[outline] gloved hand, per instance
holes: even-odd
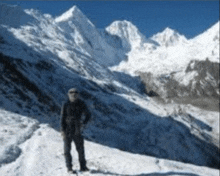
[[[65,132],[63,131],[61,131],[61,136],[64,137],[65,137]]]

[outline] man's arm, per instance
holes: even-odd
[[[85,120],[84,118],[83,124],[87,124],[88,122],[91,118],[91,114],[87,106],[84,102],[82,102],[83,110],[84,116],[85,114]]]
[[[85,117],[84,124],[87,124],[88,122],[91,118],[91,114],[89,110],[88,111],[88,107],[85,113],[86,119]]]
[[[66,116],[66,104],[63,104],[61,110],[61,132],[64,132],[66,128],[66,124],[65,120]]]

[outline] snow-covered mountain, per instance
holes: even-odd
[[[137,71],[155,72],[157,74],[162,74],[182,70],[187,66],[192,59],[202,60],[206,60],[206,58],[213,62],[219,62],[219,22],[213,26],[202,34],[201,34],[193,39],[187,40],[184,36],[179,34],[175,31],[167,28],[161,33],[159,33],[150,38],[154,43],[154,50],[142,49],[138,48],[131,50],[128,54],[128,61],[122,63],[118,66],[116,66],[115,70],[126,70],[132,74],[133,74]],[[135,67],[132,66],[135,65]]]
[[[179,34],[178,32],[167,27],[163,32],[157,34],[152,36],[151,39],[156,41],[162,46],[166,46],[166,47],[170,46],[174,46],[180,44],[178,43],[182,44],[187,43],[187,38],[186,40],[185,36]]]
[[[155,35],[150,39],[160,44],[158,45],[152,43],[150,44],[155,46],[149,48],[145,47],[133,49],[128,54],[128,61],[122,61],[119,65],[112,67],[112,70],[117,71],[122,71],[133,75],[142,77],[143,82],[145,83],[147,92],[154,92],[154,95],[158,95],[164,99],[171,98],[185,97],[202,98],[207,97],[215,99],[215,109],[218,109],[219,104],[217,101],[219,98],[219,50],[219,21],[216,24],[202,34],[192,39],[188,40],[177,32],[169,28],[167,28],[162,32]],[[200,68],[195,70],[191,69],[189,72],[188,69],[193,64]],[[150,45],[146,41],[143,46]],[[203,65],[207,65],[203,69]]]
[[[190,40],[191,44],[191,49],[190,53],[194,53],[195,57],[200,58],[209,58],[211,61],[220,63],[219,62],[219,27],[220,25],[218,21],[216,24],[215,24],[210,28],[206,31],[194,38]]]
[[[190,105],[184,106],[176,104],[159,105],[154,99],[150,99],[145,93],[145,88],[140,78],[121,72],[114,72],[109,66],[117,65],[119,62],[130,63],[132,54],[136,52],[152,54],[165,51],[164,46],[160,46],[157,41],[144,39],[130,22],[126,22],[125,29],[128,33],[118,32],[112,32],[115,30],[98,30],[77,7],[73,7],[59,17],[54,18],[48,14],[42,14],[36,10],[23,10],[16,6],[0,4],[0,9],[6,8],[10,17],[1,13],[0,34],[0,100],[1,116],[0,125],[3,130],[1,134],[12,137],[8,139],[2,137],[0,141],[3,147],[0,156],[0,167],[2,173],[11,173],[24,176],[23,167],[26,175],[30,173],[22,163],[32,161],[30,165],[36,165],[34,173],[42,167],[37,164],[38,160],[34,161],[28,158],[29,153],[36,155],[27,148],[32,147],[28,141],[38,141],[38,136],[32,135],[38,124],[46,123],[50,125],[42,130],[42,124],[37,134],[46,132],[49,136],[46,135],[44,140],[51,139],[53,143],[61,145],[58,132],[53,131],[54,139],[46,131],[55,129],[59,131],[59,115],[61,104],[67,98],[66,93],[70,87],[77,87],[81,93],[81,98],[85,100],[93,115],[93,119],[85,132],[85,137],[91,141],[117,148],[126,151],[157,157],[159,162],[164,158],[164,162],[169,163],[166,159],[215,168],[219,168],[218,143],[219,131],[217,123],[218,112],[205,111]],[[110,172],[117,173],[113,166],[105,164],[101,169],[105,168]],[[120,170],[120,174],[140,174],[135,168],[133,173]],[[21,137],[14,135],[16,132],[20,133],[22,127],[27,130]],[[20,22],[14,14],[20,14],[25,21]],[[13,132],[12,127],[17,121],[20,125]],[[90,165],[97,168],[95,164],[96,160],[91,158]],[[130,48],[129,53],[126,47],[129,42],[135,46]],[[35,150],[40,150],[44,145],[41,141]],[[198,70],[198,67],[191,67],[186,71]],[[52,158],[53,154],[48,152],[48,157]],[[217,170],[211,171],[215,176]],[[19,165],[20,170],[14,171]],[[110,156],[111,163],[115,162]],[[163,166],[161,173],[166,170]],[[127,70],[130,74],[134,70]],[[62,165],[60,173],[64,170]],[[175,46],[169,46],[170,50]],[[96,145],[89,142],[88,145]],[[99,147],[104,151],[105,147]],[[104,176],[104,173],[97,173]],[[10,123],[6,123],[7,118]],[[190,165],[192,171],[194,167]],[[115,47],[114,43],[120,48]],[[208,173],[209,168],[205,169]],[[16,20],[16,26],[13,25]],[[55,172],[50,170],[46,175],[50,172]],[[173,172],[175,170],[167,170]],[[122,63],[117,68],[121,67]]]
[[[144,35],[141,34],[135,25],[134,25],[130,22],[125,20],[123,21],[117,21],[113,22],[110,26],[109,25],[106,29],[107,32],[112,35],[115,35],[121,38],[122,42],[123,48],[128,51],[134,48],[140,47],[140,46],[145,40],[145,39]]]
[[[79,46],[83,53],[87,53],[90,57],[96,58],[99,63],[105,65],[114,65],[115,63],[119,63],[123,57],[119,50],[115,50],[111,45],[108,45],[106,41],[102,37],[99,32],[89,19],[75,6],[73,6],[73,7],[63,14],[55,19],[55,21],[61,29],[65,31],[66,38],[72,41],[76,42],[77,46]]]

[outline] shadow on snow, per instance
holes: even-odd
[[[146,173],[136,175],[132,174],[133,175],[127,174],[120,174],[108,172],[106,172],[98,170],[91,170],[91,172],[89,173],[94,174],[100,174],[107,175],[122,176],[170,176],[174,175],[185,176],[199,176],[199,175],[191,173],[179,172],[174,172],[158,173],[152,173],[144,174]]]

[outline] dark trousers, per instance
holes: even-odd
[[[78,155],[80,166],[81,169],[85,167],[86,167],[85,153],[84,150],[84,140],[82,136],[83,135],[75,135],[69,136],[71,135],[65,135],[64,138],[64,154],[67,168],[69,169],[67,170],[72,170],[72,157],[70,152],[71,150],[71,142],[74,141],[76,149],[78,153]]]

